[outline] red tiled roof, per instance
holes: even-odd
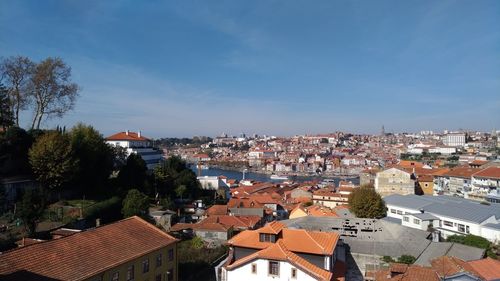
[[[500,179],[500,167],[498,167],[492,166],[494,167],[489,167],[481,170],[472,175],[475,177],[486,178],[496,179]]]
[[[488,281],[493,280],[499,280],[500,278],[500,261],[487,257],[489,258],[473,261],[469,261],[468,264],[484,279]]]
[[[205,211],[205,214],[209,216],[214,215],[226,215],[228,212],[228,206],[226,205],[214,205],[210,207]]]
[[[0,254],[0,276],[17,280],[36,280],[35,275],[45,280],[49,278],[59,280],[84,280],[119,265],[170,245],[177,242],[177,240],[159,229],[138,217],[134,216],[117,222],[62,238],[35,244]]]
[[[106,137],[106,140],[111,141],[125,140],[128,141],[149,141],[149,139],[141,135],[140,138],[138,134],[139,133],[133,132],[124,132],[120,132],[113,135]]]

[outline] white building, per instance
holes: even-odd
[[[159,164],[163,158],[163,152],[153,147],[152,142],[146,137],[142,136],[141,131],[136,132],[132,132],[128,131],[120,132],[106,138],[106,142],[110,145],[114,147],[121,147],[125,148],[127,153],[127,157],[133,153],[140,155],[145,162],[149,170],[151,170]]]
[[[464,235],[471,234],[485,238],[492,242],[496,243],[500,242],[500,204],[483,205],[476,201],[456,197],[448,196],[408,195],[404,196],[395,194],[385,197],[384,200],[388,209],[387,216],[393,218],[402,220],[402,225],[423,230],[428,228],[429,223],[445,238],[451,235]]]
[[[329,280],[334,280],[333,277],[344,277],[345,273],[341,270],[345,265],[345,254],[342,246],[338,246],[339,240],[339,234],[313,231],[308,231],[301,229],[288,229],[281,223],[275,221],[257,230],[249,230],[242,232],[231,239],[228,243],[230,247],[228,258],[220,263],[216,268],[216,272],[220,281],[263,280]]]
[[[197,178],[201,185],[202,189],[211,190],[216,190],[220,188],[223,188],[228,189],[229,187],[227,183],[227,178],[224,176],[198,176]]]
[[[464,146],[466,141],[465,138],[465,134],[463,133],[449,133],[451,134],[447,134],[444,136],[443,143],[447,146],[460,147]]]

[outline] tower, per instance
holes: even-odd
[[[385,136],[385,130],[384,125],[382,125],[381,134],[381,136]]]

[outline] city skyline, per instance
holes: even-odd
[[[232,1],[208,5],[191,1],[178,4],[118,2],[1,1],[0,10],[0,57],[23,55],[38,61],[49,56],[61,56],[72,68],[74,81],[82,87],[75,109],[60,119],[49,120],[44,126],[71,126],[80,121],[94,126],[105,135],[128,129],[132,131],[141,130],[149,137],[180,137],[198,135],[216,136],[223,132],[236,135],[242,132],[284,136],[340,131],[378,134],[383,124],[387,132],[411,132],[468,129],[489,132],[500,127],[500,100],[498,96],[500,85],[500,65],[497,54],[500,43],[499,3],[494,1],[474,2],[439,1],[316,2],[268,2],[248,3]],[[26,126],[30,117],[25,114],[20,125]]]

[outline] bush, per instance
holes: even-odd
[[[383,256],[382,260],[387,263],[395,262],[393,258],[389,256]]]
[[[486,249],[490,248],[491,244],[488,240],[482,237],[468,234],[470,235],[463,236],[461,235],[454,235],[450,236],[447,238],[447,242],[453,242],[462,244],[479,248]]]
[[[409,255],[403,255],[399,257],[398,262],[400,263],[409,264],[413,264],[416,260],[417,259],[413,256]]]
[[[116,196],[111,198],[97,203],[84,210],[84,216],[87,220],[91,221],[100,218],[102,223],[107,223],[112,222],[118,220],[122,218],[121,212],[122,202],[121,198]]]

